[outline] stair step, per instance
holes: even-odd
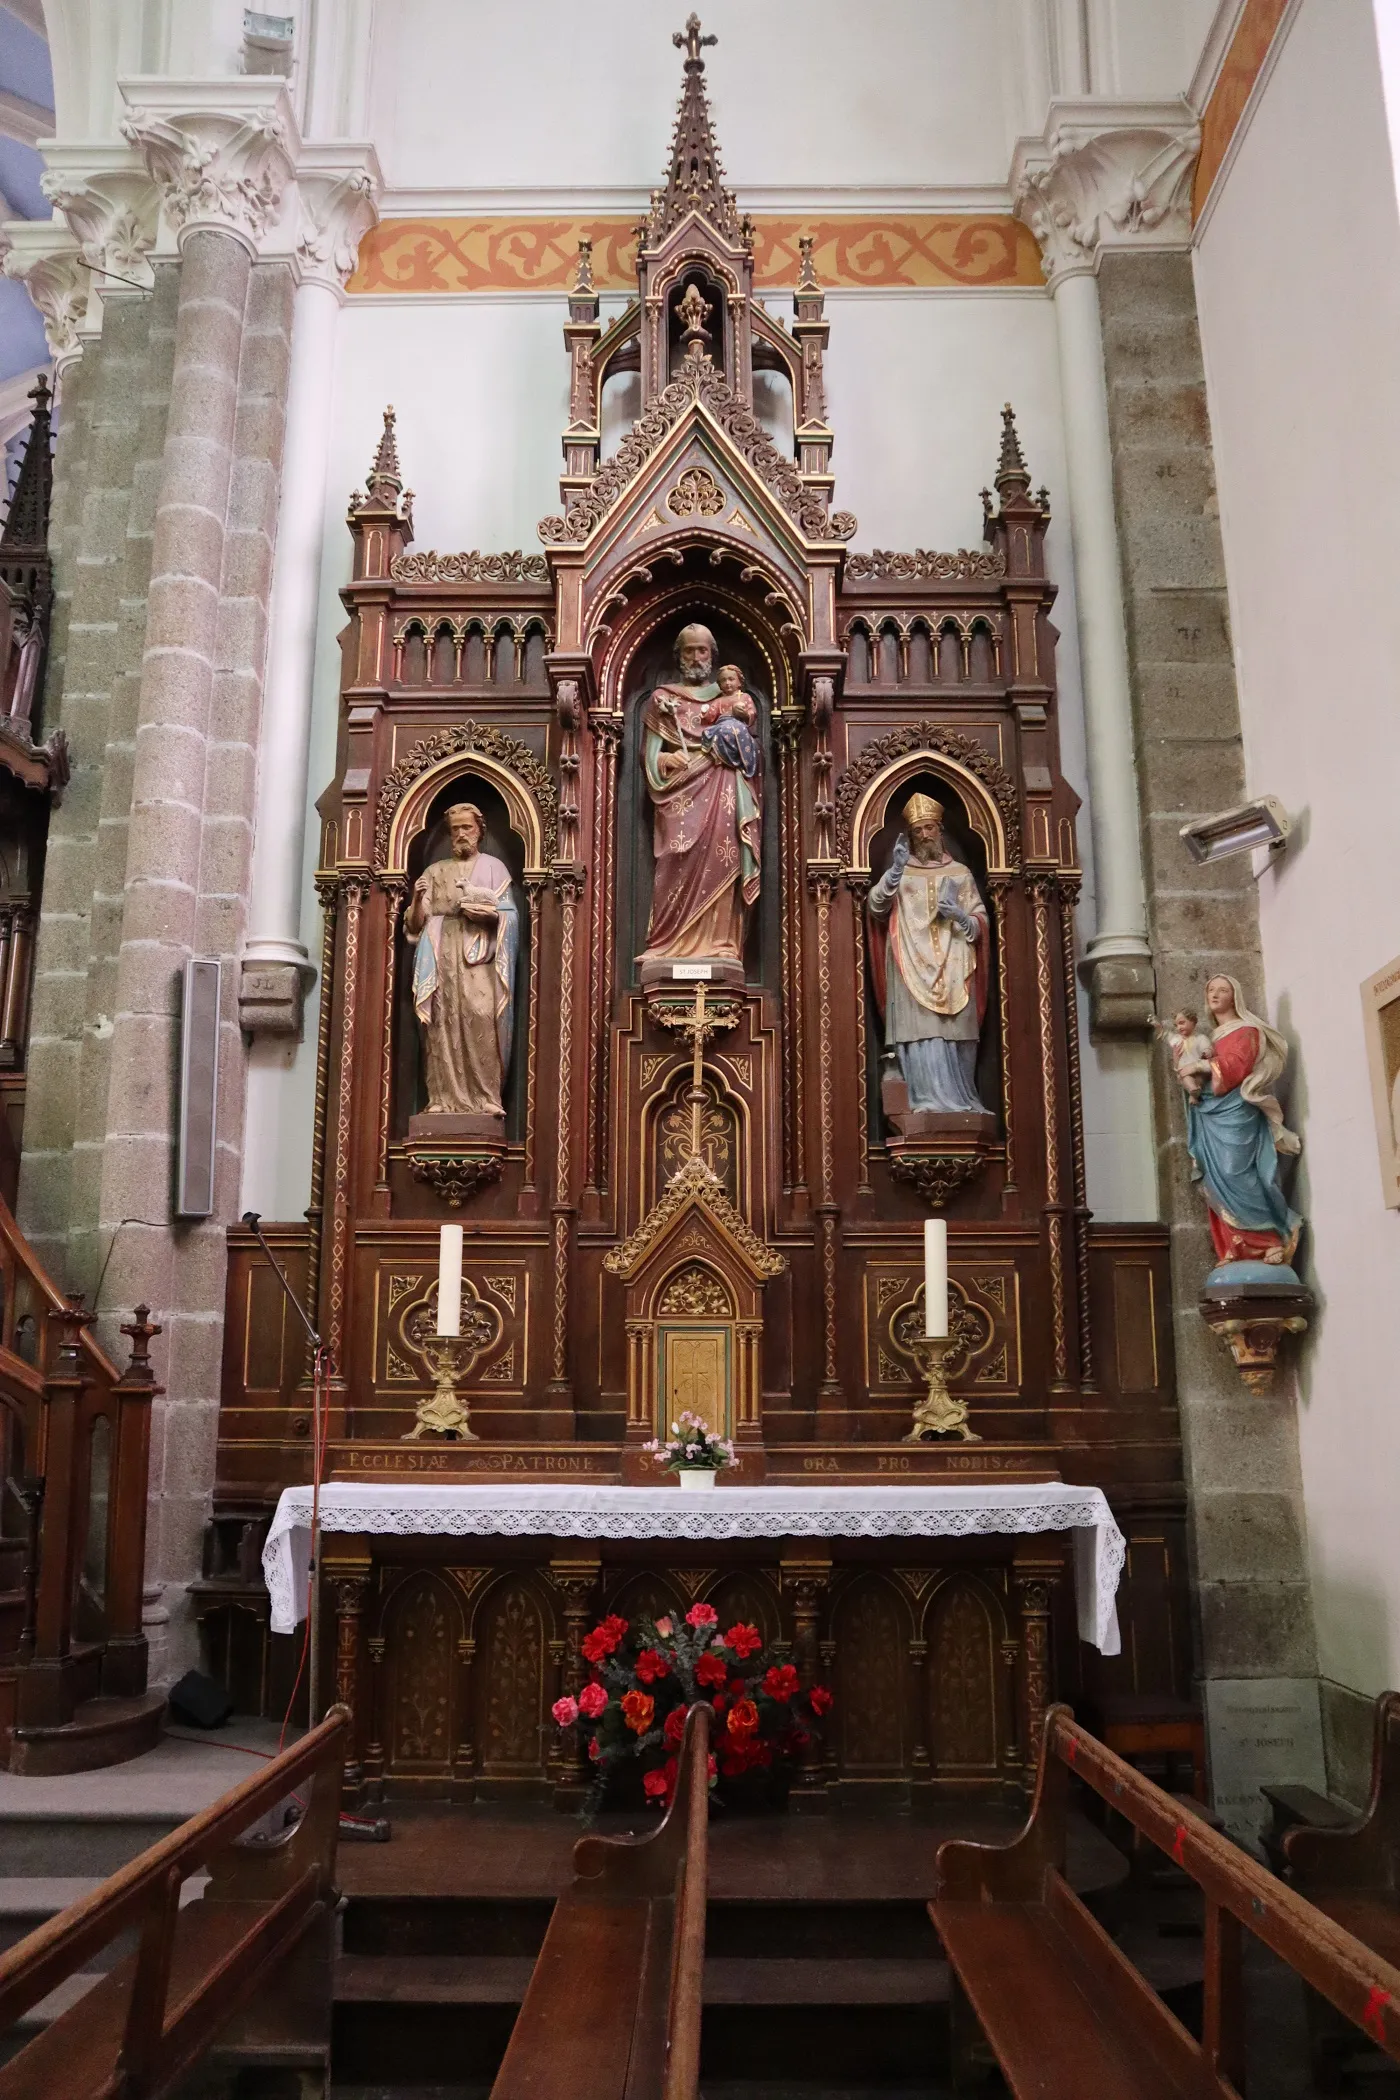
[[[704,1975],[704,2002],[708,2005],[748,2006],[927,2005],[946,2002],[949,1994],[949,1965],[940,1960],[847,1957],[840,1959],[805,1960],[785,1958],[739,1959],[707,1958]]]
[[[706,2004],[732,2006],[930,2005],[945,2002],[949,1990],[947,1964],[936,1960],[845,1957],[841,1959],[708,1959],[705,1968],[704,1996]],[[369,1955],[341,1955],[335,1967],[334,1998],[337,2005],[520,2004],[535,1964],[529,1956]]]
[[[531,1956],[420,1956],[342,1955],[335,1965],[333,1992],[336,2004],[520,2004],[535,1964]]]
[[[167,1706],[163,1693],[151,1692],[133,1697],[94,1697],[78,1705],[70,1722],[53,1726],[17,1726],[13,1731],[10,1770],[18,1775],[53,1776],[74,1774],[129,1761],[153,1749],[160,1740]]]

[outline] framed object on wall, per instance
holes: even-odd
[[[1396,959],[1363,983],[1362,997],[1384,1199],[1388,1207],[1400,1208],[1400,957]]]

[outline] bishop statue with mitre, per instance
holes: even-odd
[[[918,792],[903,805],[904,830],[897,841],[888,868],[871,889],[868,906],[872,973],[876,1002],[883,1016],[885,1049],[897,1053],[912,1110],[985,1115],[987,1109],[975,1090],[975,1065],[988,996],[990,951],[987,910],[970,870],[945,849],[942,804]]]

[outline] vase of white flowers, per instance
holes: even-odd
[[[669,1440],[654,1439],[646,1447],[661,1470],[676,1472],[681,1490],[708,1491],[714,1488],[720,1471],[737,1464],[732,1443],[729,1439],[712,1435],[706,1421],[686,1410],[672,1426]]]

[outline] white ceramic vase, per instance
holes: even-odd
[[[718,1475],[716,1470],[708,1467],[690,1467],[682,1466],[675,1469],[678,1476],[680,1488],[684,1491],[701,1492],[713,1490],[716,1486]]]

